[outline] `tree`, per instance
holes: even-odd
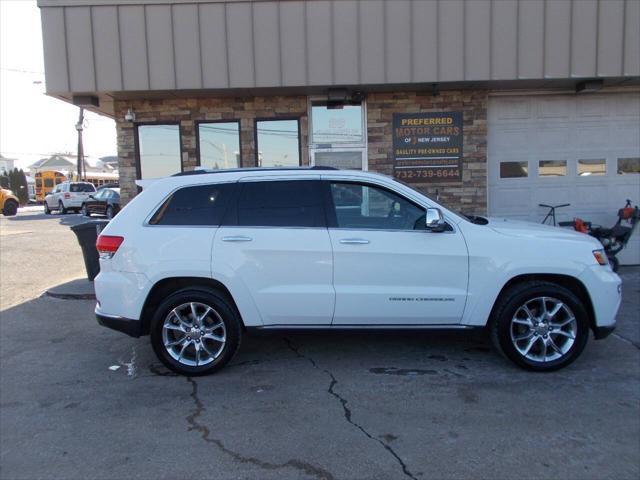
[[[0,188],[10,189],[9,175],[4,168],[0,174]]]
[[[9,184],[11,189],[18,198],[20,205],[26,205],[29,199],[28,184],[24,170],[15,168],[9,172]]]

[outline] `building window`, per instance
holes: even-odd
[[[361,104],[348,104],[336,106],[332,106],[325,102],[314,102],[312,105],[312,134],[311,143],[316,144],[364,144],[363,123],[363,108]]]
[[[255,125],[256,129],[256,164],[260,167],[288,167],[300,165],[300,142],[299,123],[298,119],[275,119],[273,120],[257,120]]]
[[[528,162],[509,161],[507,162],[500,162],[500,178],[521,178],[528,177]]]
[[[241,166],[240,157],[240,121],[233,121],[231,122],[199,122],[197,125],[199,164],[203,167],[214,169],[219,169],[238,168]]]
[[[606,159],[578,159],[578,176],[589,176],[596,175],[598,176],[606,174]]]
[[[632,174],[640,174],[640,157],[633,158],[617,158],[617,172],[619,175]]]
[[[567,168],[567,164],[566,160],[540,160],[538,168],[538,175],[541,177],[553,177],[566,176]]]
[[[155,124],[153,125],[138,125],[137,130],[138,160],[139,160],[138,171],[138,177],[142,179],[155,178],[169,176],[182,171],[180,133],[179,124]]]

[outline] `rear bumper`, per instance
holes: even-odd
[[[123,317],[105,314],[101,312],[97,306],[96,307],[95,312],[98,323],[103,326],[126,334],[133,337],[140,337],[142,334],[141,321]]]

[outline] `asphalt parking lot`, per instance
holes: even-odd
[[[622,269],[624,301],[616,333],[604,341],[590,341],[582,357],[569,368],[550,374],[533,374],[519,370],[493,352],[483,337],[458,334],[402,335],[279,335],[245,338],[238,355],[219,374],[195,379],[175,376],[157,362],[147,338],[134,339],[98,326],[93,315],[93,301],[65,300],[39,295],[49,285],[66,282],[84,273],[79,247],[67,227],[82,217],[26,213],[12,219],[0,218],[2,310],[0,317],[0,478],[9,479],[217,478],[222,479],[404,479],[519,478],[636,479],[640,477],[640,267]],[[64,258],[41,280],[38,268],[45,258],[56,258],[52,251],[39,249],[52,234],[61,240],[50,246]],[[10,279],[22,282],[20,288],[4,288]]]

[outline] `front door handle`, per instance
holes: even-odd
[[[361,238],[344,238],[346,239],[341,239],[340,242],[342,244],[370,244],[369,240]]]
[[[237,235],[239,236],[226,236],[222,238],[223,241],[228,242],[247,242],[252,241],[252,238],[247,236]]]

